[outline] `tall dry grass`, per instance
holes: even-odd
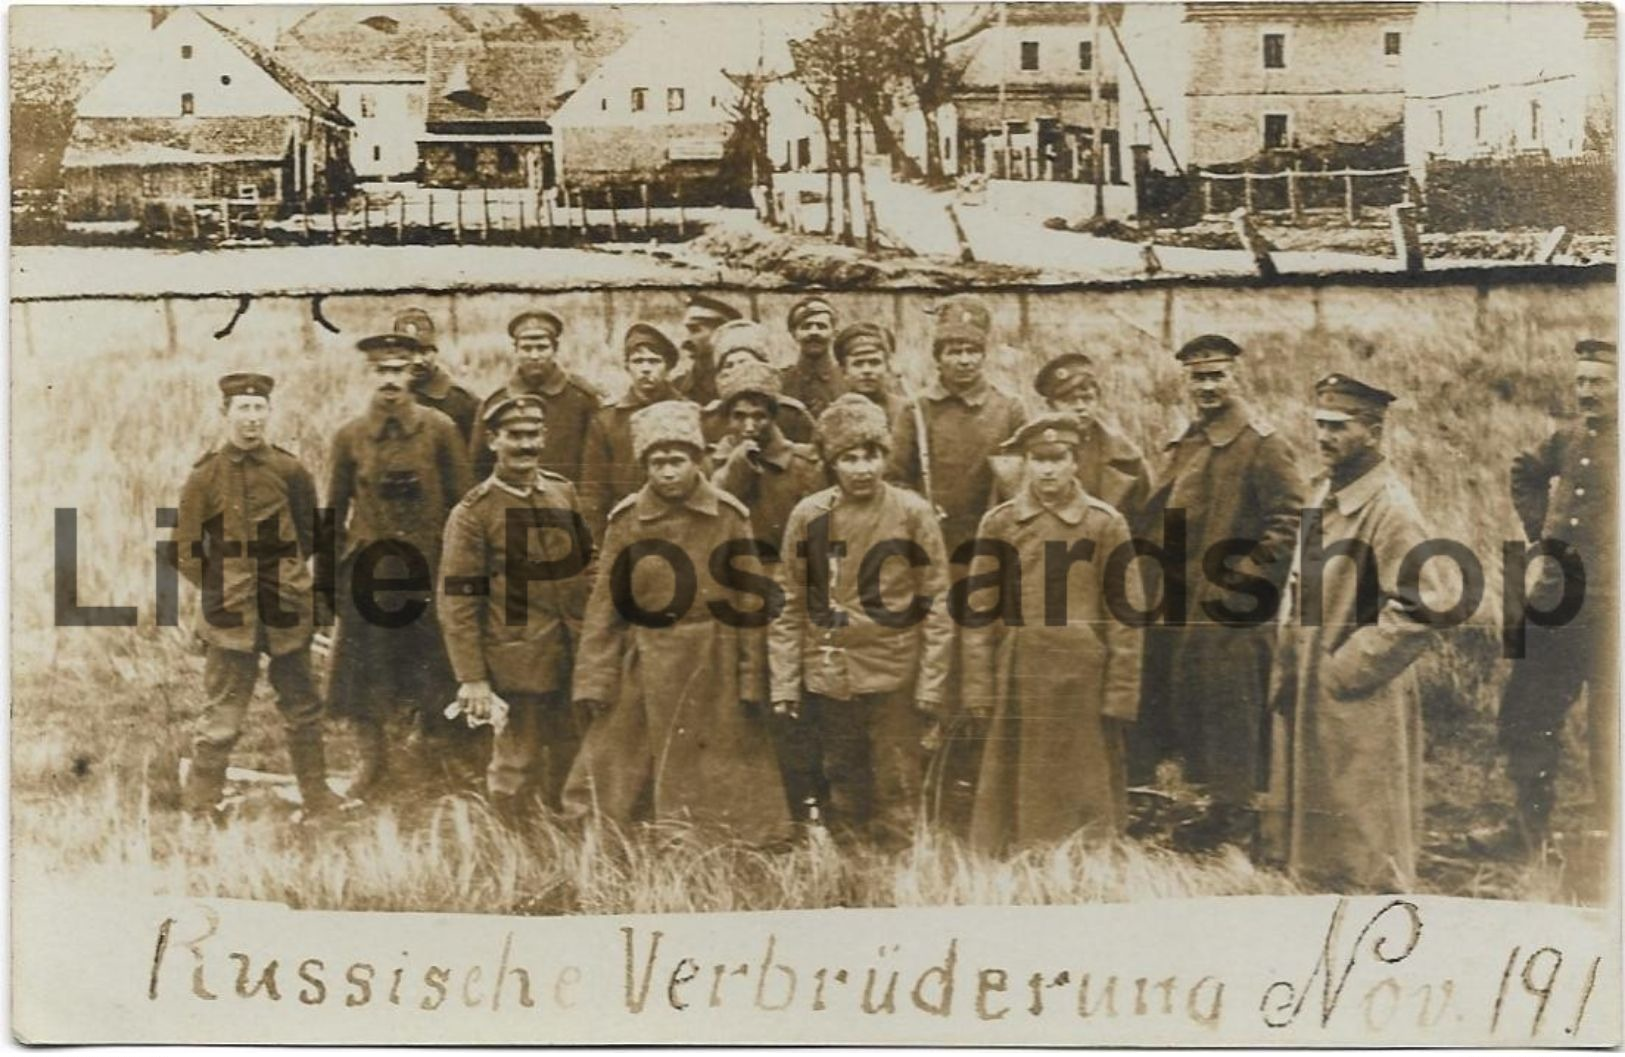
[[[333,906],[545,909],[554,896],[587,910],[1080,900],[1278,890],[1283,883],[1234,861],[1193,863],[1151,848],[1063,849],[1006,864],[968,859],[950,845],[927,839],[899,858],[837,861],[816,850],[775,857],[690,846],[677,837],[635,842],[611,856],[548,831],[520,841],[492,827],[473,805],[449,802],[426,828],[384,812],[334,838],[303,838],[267,817],[223,831],[182,832],[173,814],[149,806],[147,795],[180,745],[198,702],[200,662],[187,627],[153,627],[155,509],[173,504],[190,463],[217,437],[216,376],[248,365],[278,377],[272,431],[325,481],[329,436],[366,402],[365,376],[351,343],[407,304],[424,304],[440,320],[447,363],[479,395],[503,380],[506,319],[520,308],[542,303],[566,318],[565,361],[612,394],[622,388],[613,337],[639,316],[674,327],[681,308],[677,292],[628,290],[545,295],[484,294],[333,297],[322,310],[344,333],[328,334],[304,300],[256,299],[225,338],[213,338],[235,309],[234,301],[82,301],[12,306],[13,814],[19,865],[41,874],[116,868],[160,888]],[[1347,371],[1402,394],[1389,422],[1389,453],[1439,534],[1464,541],[1484,562],[1489,590],[1473,622],[1443,636],[1423,665],[1428,713],[1435,824],[1449,829],[1499,817],[1500,791],[1487,721],[1505,670],[1496,645],[1500,541],[1518,536],[1505,486],[1507,461],[1550,428],[1550,412],[1565,405],[1572,341],[1614,330],[1611,286],[1489,289],[1093,291],[989,295],[1002,342],[989,363],[995,381],[1030,398],[1027,380],[1042,360],[1063,349],[1085,347],[1102,367],[1105,413],[1151,453],[1183,422],[1180,376],[1166,346],[1211,329],[1233,334],[1248,348],[1247,384],[1256,407],[1308,457],[1311,381],[1330,370]],[[54,508],[77,510],[80,601],[139,606],[141,625],[130,629],[53,626]],[[930,376],[924,295],[859,293],[834,297],[844,319],[875,318],[899,331],[898,370],[918,384]],[[263,692],[237,758],[246,765],[285,770],[274,714]],[[749,294],[760,317],[776,325],[794,294]],[[347,765],[341,732],[332,764]]]

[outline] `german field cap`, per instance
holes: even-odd
[[[488,409],[483,416],[484,423],[489,429],[494,429],[527,423],[542,424],[545,420],[545,405],[541,398],[532,394],[521,394],[501,400]]]
[[[818,420],[818,435],[826,458],[833,459],[843,452],[865,444],[874,444],[883,449],[890,450],[891,436],[887,416],[883,409],[867,398],[855,393],[847,393],[836,399],[823,411]]]
[[[274,378],[264,374],[251,372],[232,372],[219,378],[218,384],[224,398],[228,400],[237,396],[250,396],[269,397],[275,385]]]
[[[1185,343],[1175,354],[1177,360],[1186,367],[1196,366],[1202,364],[1233,361],[1242,355],[1242,348],[1229,338],[1215,334],[1204,334]]]
[[[838,363],[844,365],[852,353],[860,350],[879,351],[889,357],[895,351],[895,340],[889,329],[877,323],[862,321],[848,325],[837,334],[833,344],[833,353]]]
[[[1018,428],[1015,433],[999,447],[1004,453],[1023,454],[1043,446],[1064,446],[1075,450],[1082,442],[1082,430],[1077,419],[1069,413],[1055,412],[1036,417]]]
[[[436,348],[435,326],[431,317],[423,309],[412,307],[404,310],[395,317],[393,328],[394,333],[413,338],[426,348]]]
[[[970,294],[957,294],[947,297],[927,310],[937,317],[933,335],[933,349],[950,340],[985,345],[991,328],[991,315],[986,305],[980,297]]]
[[[738,350],[744,350],[751,353],[759,360],[766,363],[768,356],[769,341],[767,331],[759,324],[745,319],[734,319],[724,323],[715,330],[711,341],[714,357],[719,361],[729,353]]]
[[[656,446],[679,444],[692,448],[697,453],[704,453],[706,446],[701,420],[701,410],[698,405],[686,400],[667,400],[650,405],[635,413],[630,421],[634,458],[641,463],[649,451]]]
[[[640,348],[652,351],[659,355],[669,367],[675,365],[679,358],[679,349],[657,326],[644,322],[636,322],[629,327],[623,340],[623,356],[628,356],[635,350]]]
[[[1082,384],[1094,384],[1096,380],[1093,361],[1087,354],[1080,352],[1071,352],[1058,355],[1045,363],[1036,376],[1034,386],[1039,395],[1052,399],[1062,397]]]
[[[407,335],[392,332],[386,334],[372,335],[357,342],[357,349],[365,354],[370,364],[406,363],[423,350],[423,346],[418,339]]]
[[[835,314],[833,306],[822,296],[808,296],[800,299],[791,306],[787,318],[788,327],[792,330],[798,327],[809,317],[822,314],[833,320]]]
[[[552,313],[544,310],[529,310],[514,317],[507,327],[510,337],[516,340],[523,336],[542,334],[556,340],[562,333],[564,325],[561,319]]]
[[[1614,343],[1596,339],[1585,339],[1580,341],[1575,346],[1574,351],[1578,360],[1610,364],[1617,364],[1617,351]]]
[[[685,307],[689,313],[724,321],[742,318],[742,314],[737,308],[720,299],[703,294],[690,294],[686,300]]]
[[[1357,418],[1371,418],[1380,419],[1385,415],[1387,407],[1398,398],[1394,394],[1343,374],[1326,375],[1315,385],[1316,394],[1314,418],[1319,421],[1347,421]]]
[[[778,371],[765,363],[753,360],[746,360],[730,367],[720,375],[717,381],[719,399],[725,409],[735,398],[745,395],[763,396],[776,406],[782,391],[782,383]]]

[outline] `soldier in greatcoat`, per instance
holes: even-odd
[[[1575,383],[1579,416],[1561,426],[1541,446],[1514,459],[1510,480],[1513,501],[1527,539],[1548,548],[1567,547],[1583,571],[1584,597],[1579,613],[1560,625],[1542,626],[1532,619],[1525,620],[1522,656],[1514,656],[1499,711],[1499,740],[1517,798],[1517,817],[1498,835],[1474,835],[1480,851],[1534,855],[1543,849],[1550,835],[1565,720],[1583,689],[1587,703],[1586,744],[1588,749],[1593,825],[1612,834],[1618,754],[1617,569],[1617,352],[1614,343],[1588,338],[1575,347]],[[1551,558],[1530,563],[1531,581],[1524,598],[1531,609],[1550,612],[1560,605],[1566,589],[1577,590]]]
[[[992,545],[971,561],[970,574],[980,586],[966,597],[967,612],[992,615],[994,619],[967,621],[961,631],[963,699],[968,712],[988,721],[970,834],[973,846],[990,853],[1061,840],[1082,829],[1105,838],[1123,831],[1128,821],[1124,727],[1137,718],[1143,631],[1116,616],[1109,597],[1117,590],[1136,611],[1144,606],[1139,576],[1108,580],[1109,557],[1132,540],[1126,518],[1109,504],[1090,494],[1078,481],[1078,460],[1088,441],[1074,415],[1054,411],[1026,423],[1003,447],[1025,462],[1022,490],[984,516],[976,537]],[[1081,545],[1087,552],[1060,570],[1055,552],[1077,554]],[[1054,588],[1066,585],[1055,613]]]
[[[895,338],[890,330],[882,325],[866,321],[860,321],[844,327],[834,340],[834,357],[841,370],[844,390],[864,396],[883,410],[892,429],[894,453],[899,448],[904,421],[912,414],[911,403],[902,390],[894,371]]]
[[[787,326],[797,347],[797,360],[780,370],[784,395],[797,400],[816,418],[832,401],[846,391],[841,369],[832,353],[836,327],[836,311],[825,297],[813,295],[800,299],[792,305],[787,315]]]
[[[1173,558],[1151,579],[1150,596],[1164,611],[1148,629],[1139,728],[1150,726],[1151,752],[1174,752],[1183,759],[1186,779],[1210,795],[1210,811],[1175,835],[1182,846],[1197,850],[1231,841],[1250,847],[1256,833],[1256,798],[1266,774],[1265,720],[1273,637],[1270,613],[1253,610],[1254,600],[1231,590],[1203,570],[1209,549],[1228,540],[1246,551],[1228,562],[1234,572],[1259,580],[1278,592],[1288,574],[1305,490],[1293,447],[1251,408],[1241,393],[1238,360],[1243,350],[1223,335],[1202,335],[1177,351],[1193,406],[1195,421],[1167,443],[1139,535],[1164,549],[1178,542],[1178,525],[1184,524],[1185,562]],[[1183,599],[1182,613],[1168,614],[1167,607]],[[1241,619],[1220,620],[1229,612]]]
[[[418,403],[442,412],[452,419],[466,444],[472,439],[481,402],[467,389],[456,383],[440,362],[435,328],[432,318],[423,310],[415,307],[403,310],[395,319],[394,333],[414,339],[418,346],[412,357],[412,393]]]
[[[514,370],[504,385],[487,396],[481,405],[470,449],[476,479],[483,480],[491,474],[495,458],[483,428],[484,415],[496,405],[518,394],[536,395],[544,402],[549,423],[541,466],[578,484],[582,477],[585,438],[592,419],[602,403],[602,394],[591,382],[565,369],[558,361],[564,321],[550,311],[534,310],[520,313],[511,320],[508,329],[513,348]]]
[[[821,762],[830,824],[837,833],[893,844],[907,840],[916,822],[927,758],[924,743],[942,716],[954,630],[947,608],[948,564],[935,513],[918,494],[884,481],[891,431],[880,409],[862,396],[849,393],[835,400],[820,418],[820,449],[837,483],[797,504],[786,530],[779,576],[785,604],[769,630],[774,712],[803,724]]]
[[[352,791],[358,797],[374,790],[391,769],[388,726],[396,718],[408,721],[412,746],[425,749],[424,738],[457,737],[440,715],[455,690],[433,604],[446,518],[471,485],[467,454],[455,424],[445,414],[417,403],[410,394],[410,363],[417,341],[393,332],[359,341],[375,389],[366,411],[339,429],[332,444],[328,498],[336,539],[319,561],[323,582],[336,584],[338,621],[332,649],[329,691],[331,707],[354,724],[360,766]]]
[[[638,411],[655,403],[682,398],[672,385],[669,374],[678,361],[678,349],[657,327],[640,321],[629,326],[623,340],[623,365],[628,375],[628,388],[619,399],[606,405],[594,415],[586,434],[579,491],[584,515],[596,539],[602,538],[609,511],[624,497],[637,491],[644,482],[644,469],[634,452],[630,421]]]
[[[764,631],[768,600],[744,588],[763,575],[745,505],[705,480],[699,406],[682,400],[657,403],[631,418],[634,454],[646,471],[647,481],[611,511],[588,608],[573,683],[574,700],[595,714],[565,790],[567,811],[624,824],[637,820],[642,803],[653,821],[685,821],[755,843],[775,843],[789,835],[788,809],[765,718],[767,682]],[[719,579],[719,550],[732,572]]]
[[[912,407],[902,418],[891,470],[892,478],[922,493],[943,514],[943,533],[950,557],[973,535],[993,496],[993,471],[990,458],[1027,418],[1019,399],[987,381],[985,370],[992,318],[983,300],[973,295],[953,295],[936,306],[932,350],[938,376],[918,397],[918,420]],[[922,420],[927,435],[922,439],[918,432]]]
[[[1407,570],[1407,560],[1431,537],[1414,499],[1381,451],[1386,414],[1395,395],[1344,374],[1332,374],[1317,382],[1314,417],[1322,474],[1314,482],[1301,532],[1318,534],[1318,547],[1300,544],[1287,619],[1280,627],[1289,640],[1278,675],[1285,692],[1276,703],[1285,713],[1287,737],[1271,749],[1286,758],[1276,769],[1278,792],[1284,793],[1288,822],[1287,863],[1308,882],[1338,892],[1414,890],[1423,811],[1423,731],[1420,695],[1413,663],[1438,637],[1438,619],[1462,596],[1435,560]]]
[[[197,632],[205,645],[203,709],[197,723],[183,800],[196,813],[217,813],[232,749],[238,741],[259,674],[260,654],[269,655],[268,675],[274,690],[306,816],[319,814],[341,805],[327,785],[320,696],[311,660],[314,601],[309,563],[315,547],[317,495],[313,478],[296,456],[265,438],[273,379],[258,373],[231,373],[219,379],[226,439],[196,462],[183,487],[173,536],[178,572],[201,592]],[[280,555],[263,552],[266,545],[283,548]]]
[[[1033,386],[1049,411],[1069,413],[1078,421],[1082,439],[1076,455],[1077,479],[1087,493],[1119,510],[1133,528],[1150,492],[1150,468],[1137,446],[1098,414],[1101,391],[1098,374],[1091,358],[1083,352],[1068,352],[1052,358],[1040,369]],[[1017,455],[995,455],[996,503],[1012,498],[1020,492],[1020,471],[1024,461]]]
[[[546,405],[535,395],[519,395],[488,410],[486,436],[497,457],[493,475],[474,487],[451,513],[446,527],[440,598],[442,630],[458,684],[457,699],[466,714],[481,721],[491,716],[493,694],[509,706],[506,723],[494,736],[486,784],[493,804],[505,815],[519,810],[515,798],[534,788],[554,810],[586,724],[570,699],[570,658],[585,606],[591,540],[579,515],[574,486],[561,475],[542,467]],[[510,549],[514,541],[524,541],[519,553]]]
[[[687,296],[682,324],[685,336],[680,348],[688,353],[689,361],[672,375],[672,384],[679,394],[703,407],[717,398],[716,376],[718,367],[713,340],[716,331],[726,322],[742,319],[742,313],[728,302],[708,295],[695,293]]]

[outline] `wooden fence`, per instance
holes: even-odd
[[[647,184],[628,188],[605,187],[587,191],[570,189],[412,188],[381,194],[359,192],[346,203],[328,203],[325,209],[302,202],[290,210],[284,202],[260,199],[147,199],[141,226],[145,235],[208,242],[268,241],[272,242],[353,244],[487,243],[557,245],[582,242],[685,238],[698,228],[682,198],[656,207]]]
[[[1195,171],[1192,175],[1199,181],[1204,216],[1224,215],[1241,206],[1251,213],[1286,212],[1298,223],[1309,210],[1341,209],[1348,224],[1359,223],[1362,207],[1384,207],[1411,199],[1408,169],[1397,167],[1384,169],[1291,169],[1272,172],[1238,172]]]

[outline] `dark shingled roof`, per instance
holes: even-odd
[[[266,72],[283,88],[319,117],[333,124],[348,127],[354,123],[338,109],[326,94],[297,73],[284,62],[239,33],[201,14],[199,16]]]
[[[294,124],[301,119],[284,116],[237,117],[187,117],[151,118],[80,118],[74,123],[62,161],[63,168],[86,168],[122,165],[202,164],[241,161],[278,161],[287,155]]]
[[[575,66],[576,52],[570,43],[550,43],[432,45],[430,49],[427,120],[429,126],[478,122],[547,121],[566,97],[578,86],[571,72]]]

